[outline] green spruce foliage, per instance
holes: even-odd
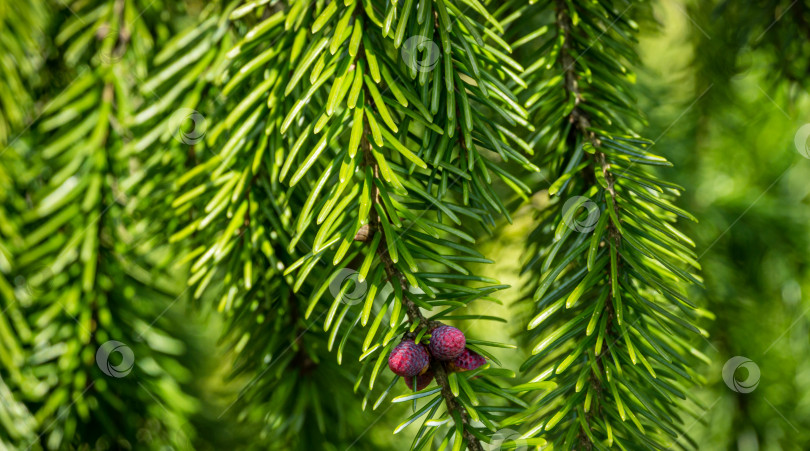
[[[122,152],[137,95],[133,94],[159,29],[164,26],[147,2],[129,5],[119,1],[94,1],[59,11],[53,44],[66,78],[59,91],[41,110],[27,135],[15,144],[27,161],[12,166],[17,183],[26,191],[24,203],[18,205],[19,237],[13,241],[17,274],[14,302],[9,302],[9,317],[26,319],[13,322],[22,349],[10,349],[15,362],[7,367],[11,381],[33,417],[32,433],[17,438],[7,429],[16,446],[58,449],[82,442],[105,447],[132,447],[189,446],[192,432],[185,416],[195,408],[195,401],[181,387],[190,376],[178,359],[185,344],[173,337],[163,311],[184,289],[170,271],[172,253],[167,243],[152,239],[155,218],[143,216],[148,197],[139,197],[135,191],[138,161]]]
[[[207,422],[240,421],[260,449],[371,449],[369,413],[385,418],[392,405],[403,417],[390,419],[397,448],[409,449],[666,448],[686,442],[681,401],[700,378],[701,354],[691,343],[707,313],[690,300],[689,286],[701,287],[692,241],[677,228],[677,218],[695,219],[675,204],[682,188],[659,177],[657,168],[670,166],[638,132],[645,125],[633,99],[637,11],[647,7],[636,1],[324,0],[172,2],[140,0],[88,0],[20,3],[0,0],[1,40],[10,50],[2,59],[0,142],[10,142],[0,154],[0,363],[0,444],[38,449],[202,447]],[[519,206],[543,198],[525,242],[529,324],[487,313],[508,286],[475,270],[490,262],[479,245],[510,222]],[[411,389],[387,368],[389,353],[403,338],[427,345],[439,325],[454,325],[466,334],[466,348],[486,358],[486,364],[466,372],[450,362],[431,360],[428,387]],[[220,346],[228,356],[223,373],[243,388],[213,415],[197,397],[199,351],[173,309],[178,302],[192,315],[214,311],[224,323]],[[485,322],[519,330],[516,344],[496,342],[477,331]],[[520,368],[507,368],[497,357],[520,347],[530,355]]]

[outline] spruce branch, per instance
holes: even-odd
[[[609,165],[606,161],[604,153],[599,151],[600,141],[590,129],[591,122],[589,117],[580,107],[580,103],[584,101],[582,94],[579,89],[575,67],[576,59],[571,52],[571,33],[572,21],[565,4],[562,0],[555,0],[556,28],[562,31],[563,41],[559,54],[560,62],[564,74],[566,94],[569,98],[569,103],[573,99],[574,107],[568,117],[568,122],[574,125],[566,140],[576,146],[576,133],[582,136],[594,146],[595,151],[592,158],[607,182],[606,191],[615,202],[614,177],[609,171]],[[605,341],[599,351],[595,364],[600,371],[604,371],[602,359],[609,356],[612,343],[616,341],[613,329],[615,318],[615,314],[612,303],[607,302],[605,306],[607,340],[611,340],[611,346]],[[592,429],[592,423],[593,411],[588,411],[585,416],[585,426],[577,435],[580,446],[584,449],[590,450],[595,447],[585,429]],[[619,247],[621,243],[621,235],[613,222],[612,218],[608,218],[607,232],[611,247]],[[588,379],[590,385],[598,396],[605,390],[599,378],[591,374]],[[614,292],[618,287],[613,286],[612,278],[608,278],[606,282],[610,287],[610,296],[615,296]],[[586,175],[591,183],[595,183],[592,177]]]
[[[362,366],[354,387],[364,392],[364,407],[383,371],[390,350],[401,336],[423,339],[433,323],[466,317],[453,312],[504,287],[493,280],[469,273],[464,263],[486,261],[470,244],[481,231],[495,226],[495,218],[508,212],[492,186],[492,172],[523,195],[529,190],[495,161],[479,154],[479,146],[529,169],[535,168],[511,144],[524,148],[528,145],[497,122],[490,122],[479,104],[495,110],[508,124],[526,123],[525,114],[503,82],[514,75],[500,69],[498,61],[520,66],[484,41],[479,32],[487,32],[479,20],[494,21],[479,9],[475,16],[467,16],[455,2],[391,3],[383,5],[372,2],[319,2],[311,12],[296,0],[272,11],[227,53],[233,61],[225,69],[223,94],[234,93],[237,106],[219,123],[241,124],[245,131],[224,145],[222,152],[237,155],[258,145],[252,134],[264,132],[268,137],[270,191],[282,211],[296,211],[296,221],[273,223],[274,230],[289,237],[285,251],[298,259],[284,266],[284,276],[294,279],[292,290],[304,299],[303,317],[308,321],[323,321],[323,329],[329,333],[329,349],[339,342],[337,353],[339,363],[355,337],[363,342],[358,356]],[[424,423],[448,415],[458,428],[441,428],[447,439],[479,446],[479,440],[496,430],[496,414],[476,410],[479,396],[497,400],[513,400],[490,381],[468,381],[464,391],[453,394],[446,381],[472,377],[460,374],[448,376],[443,366],[438,380],[443,382],[447,414],[436,412],[443,395],[429,398]],[[246,106],[266,97],[269,115],[244,121]],[[423,425],[413,443],[425,447],[438,430]],[[242,156],[226,157],[218,164],[217,175],[226,174]],[[352,286],[365,286],[363,298],[346,300]],[[334,297],[324,310],[320,306],[328,292]],[[269,73],[252,72],[271,61]],[[487,378],[499,373],[494,368],[481,370]],[[466,418],[480,418],[488,432]],[[377,399],[375,409],[388,394],[393,384]],[[394,292],[385,299],[378,298],[386,289]],[[249,68],[254,75],[243,76],[242,67]],[[256,80],[252,89],[245,86],[248,79]],[[339,284],[348,277],[353,281],[343,287]],[[421,53],[424,65],[414,64]],[[366,327],[365,340],[357,333]]]
[[[605,444],[644,443],[655,448],[667,447],[684,435],[680,418],[672,416],[677,403],[672,399],[685,397],[680,387],[698,378],[692,367],[688,334],[703,332],[692,322],[707,314],[689,301],[685,294],[690,285],[700,286],[700,280],[684,267],[698,268],[691,241],[669,224],[678,216],[694,219],[671,203],[681,188],[659,179],[643,167],[670,165],[662,158],[649,152],[653,144],[637,136],[633,129],[643,122],[633,106],[629,77],[615,75],[629,72],[628,66],[637,63],[631,39],[637,25],[623,15],[633,4],[609,1],[585,2],[552,1],[538,7],[515,2],[498,12],[512,17],[551,17],[547,33],[534,33],[513,21],[512,32],[531,36],[517,40],[529,55],[538,51],[538,60],[524,74],[529,88],[522,93],[537,127],[547,133],[529,135],[528,142],[545,145],[549,149],[541,161],[554,177],[547,189],[552,201],[531,236],[526,269],[536,274],[527,287],[535,292],[531,299],[534,317],[529,321],[529,339],[535,343],[532,356],[523,364],[523,370],[545,367],[532,381],[556,381],[558,388],[547,393],[542,404],[527,410],[522,419],[531,426],[531,434],[547,438],[556,447],[590,449]]]
[[[249,358],[272,348],[254,331],[246,313],[259,304],[262,321],[274,311],[300,307],[305,339],[321,327],[339,364],[350,354],[361,362],[354,381],[355,391],[362,390],[365,406],[384,370],[389,352],[401,336],[423,339],[433,323],[467,318],[454,312],[504,287],[493,280],[470,273],[465,264],[488,261],[473,247],[475,236],[494,227],[497,216],[509,213],[492,184],[493,173],[524,197],[530,189],[479,149],[487,149],[528,169],[536,169],[521,153],[529,146],[502,124],[527,124],[525,112],[505,85],[506,79],[519,79],[498,63],[521,67],[493,45],[509,47],[501,41],[490,42],[488,26],[500,27],[479,5],[472,16],[453,1],[389,3],[346,1],[309,3],[302,0],[271,5],[251,4],[226,12],[235,25],[236,43],[210,59],[221,61],[208,77],[214,80],[212,95],[225,105],[213,107],[209,121],[216,124],[198,145],[205,159],[177,182],[181,194],[172,205],[182,213],[202,211],[172,237],[173,242],[194,237],[198,244],[189,255],[195,298],[217,293],[215,280],[225,280],[220,308],[234,315],[228,331],[244,356],[236,370],[257,372],[255,387],[275,383],[266,373],[275,364]],[[484,367],[474,374],[486,377],[472,381],[473,373],[447,375],[444,365],[439,370],[447,413],[437,412],[443,394],[430,398],[415,443],[424,448],[441,429],[446,439],[475,446],[494,431],[501,411],[478,408],[479,398],[496,403],[516,402],[498,384],[503,371]],[[234,236],[243,211],[252,217],[245,238]],[[427,427],[425,422],[451,416],[457,427]],[[282,302],[264,298],[270,286],[282,287]],[[448,384],[464,378],[464,390],[453,393]],[[347,299],[356,286],[363,286],[360,299]],[[396,377],[374,405],[374,409],[388,396]],[[487,109],[495,111],[503,121],[490,122]],[[249,388],[245,405],[262,389]],[[255,266],[271,268],[256,278]],[[257,185],[267,199],[253,198]],[[475,350],[497,362],[487,351],[475,345]],[[425,58],[421,66],[414,61],[420,54]],[[167,80],[156,75],[154,86]]]
[[[356,423],[359,414],[353,412],[354,398],[350,390],[335,391],[328,400],[317,395],[342,380],[349,388],[358,369],[353,361],[339,366],[342,354],[359,355],[359,342],[351,337],[341,340],[316,322],[331,315],[327,309],[310,303],[310,295],[323,292],[330,286],[314,277],[293,278],[284,272],[294,270],[315,236],[309,229],[297,236],[296,220],[307,198],[302,190],[287,190],[279,180],[286,149],[280,145],[300,130],[294,123],[285,138],[277,127],[296,100],[281,94],[295,72],[290,62],[294,34],[281,32],[291,5],[276,2],[267,6],[233,3],[219,9],[212,4],[196,30],[200,38],[191,42],[185,33],[178,34],[157,57],[155,72],[144,86],[164,93],[161,98],[177,97],[177,91],[186,92],[181,108],[162,101],[144,106],[137,116],[144,128],[152,128],[131,149],[167,147],[173,158],[190,166],[185,174],[174,176],[169,213],[180,221],[169,241],[185,244],[180,263],[188,263],[193,298],[214,302],[226,321],[223,342],[235,355],[231,375],[249,379],[236,400],[217,415],[243,417],[262,428],[261,442],[273,446],[318,448],[324,443],[352,440],[362,432],[346,426]],[[193,130],[180,128],[176,116],[193,118]],[[316,276],[327,277],[320,267],[308,267]],[[338,340],[337,364],[331,348]],[[326,418],[346,419],[336,423]],[[264,73],[263,64],[273,69]],[[160,173],[161,165],[152,168]]]

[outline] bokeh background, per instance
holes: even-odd
[[[644,66],[637,68],[639,106],[650,121],[643,133],[655,142],[656,151],[674,163],[674,168],[662,169],[662,176],[687,188],[679,205],[693,213],[700,222],[682,224],[695,241],[707,288],[692,295],[715,314],[715,319],[703,325],[710,337],[694,343],[695,349],[709,356],[704,386],[692,393],[699,402],[688,403],[698,420],[687,419],[687,429],[702,449],[807,449],[810,439],[810,280],[807,261],[810,254],[810,142],[810,93],[810,1],[697,1],[661,0],[629,13],[641,26],[639,49]],[[183,301],[173,304],[165,316],[185,345],[183,362],[190,370],[183,387],[196,398],[190,427],[197,431],[192,446],[199,449],[237,449],[247,446],[260,428],[262,412],[241,415],[228,409],[250,377],[231,378],[228,370],[233,357],[219,342],[223,327],[216,312]],[[514,286],[500,294],[505,305],[492,307],[486,314],[513,316],[521,297],[519,271],[524,240],[531,228],[531,211],[543,205],[541,195],[515,213],[513,220],[483,244],[483,253],[497,263],[479,267],[479,272]],[[348,394],[350,408],[339,413],[346,430],[328,449],[408,449],[409,440],[391,434],[409,407],[402,404],[361,411],[361,398]],[[516,342],[520,324],[503,327],[481,323],[476,335],[492,337],[493,341]],[[525,357],[520,351],[496,350],[505,367],[517,369]],[[751,362],[737,368],[724,365],[738,355]],[[321,380],[340,389],[340,375],[325,375]],[[754,384],[741,391],[732,389],[734,380]],[[16,26],[38,26],[34,16]],[[6,166],[6,174],[20,169],[16,166]],[[20,102],[32,102],[20,95]]]

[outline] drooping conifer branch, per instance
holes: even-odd
[[[556,28],[562,37],[562,43],[559,54],[560,63],[564,76],[564,86],[569,103],[573,101],[574,106],[566,119],[572,126],[565,140],[573,147],[577,146],[578,136],[590,142],[595,150],[591,158],[594,163],[601,171],[607,183],[606,192],[615,200],[614,180],[612,175],[609,171],[609,165],[605,160],[605,155],[599,149],[600,143],[594,132],[590,130],[591,122],[587,113],[579,105],[585,101],[579,87],[576,65],[577,57],[573,55],[571,47],[572,43],[571,31],[573,25],[568,10],[568,6],[561,0],[555,0],[555,7]],[[599,370],[603,371],[602,359],[608,357],[615,337],[613,332],[614,312],[612,300],[607,300],[605,304],[606,326],[605,326],[607,338],[596,354],[595,365]],[[609,246],[616,247],[620,246],[621,235],[609,217],[608,232]],[[602,395],[604,389],[599,378],[591,374],[588,378],[588,382],[593,388],[593,393],[598,397]],[[586,431],[582,430],[577,434],[580,445],[583,449],[592,449],[594,445],[591,441]],[[593,169],[589,166],[583,169],[586,180],[592,185],[596,184],[595,177],[586,171]],[[583,428],[591,429],[592,410],[585,414],[585,424]],[[606,284],[611,284],[611,276],[606,273]],[[611,285],[611,297],[616,288]]]
[[[527,141],[548,147],[542,163],[551,170],[553,183],[546,189],[554,201],[533,234],[527,269],[536,276],[530,284],[534,316],[529,323],[529,335],[534,343],[533,356],[524,363],[523,370],[544,366],[534,380],[556,381],[558,385],[538,407],[529,409],[530,436],[542,436],[561,448],[576,446],[588,449],[606,441],[609,445],[642,442],[655,447],[666,446],[681,435],[679,421],[670,414],[682,392],[670,389],[695,377],[683,351],[689,347],[685,331],[700,332],[690,321],[704,314],[684,296],[687,286],[701,282],[682,266],[698,267],[688,239],[670,225],[677,216],[692,217],[670,203],[679,193],[679,187],[659,179],[643,167],[668,165],[667,161],[647,151],[653,144],[637,136],[633,128],[642,123],[633,104],[627,75],[636,61],[633,47],[626,37],[635,32],[635,24],[624,15],[632,5],[610,1],[588,2],[553,1],[541,6],[522,5],[518,10],[525,15],[550,13],[549,31],[520,40],[528,52],[540,48],[537,62],[528,69],[526,99],[538,127],[545,126],[545,134],[532,134]],[[653,324],[666,324],[678,332],[663,334]]]
[[[25,403],[29,403],[37,421],[35,433],[19,444],[19,448],[71,448],[87,443],[116,442],[137,446],[137,431],[150,421],[155,440],[177,448],[186,444],[193,433],[185,418],[194,410],[188,393],[177,381],[187,361],[155,345],[157,338],[175,343],[181,332],[166,328],[166,318],[159,317],[183,289],[169,278],[167,267],[153,257],[168,250],[162,243],[142,244],[150,240],[159,218],[142,218],[147,197],[136,188],[137,168],[147,159],[122,152],[131,135],[132,104],[143,100],[133,94],[135,82],[130,76],[141,57],[150,52],[157,26],[149,2],[114,0],[92,0],[49,12],[62,18],[55,27],[59,35],[49,52],[60,67],[59,91],[44,97],[39,114],[21,139],[30,150],[26,156],[34,169],[25,177],[28,212],[21,216],[26,238],[18,246],[21,277],[26,277],[28,289],[15,294],[27,317],[38,318],[25,333],[31,355],[15,364],[20,373],[34,376],[26,384],[42,386],[36,390],[26,390]],[[148,409],[162,409],[160,418],[148,416]],[[138,7],[142,15],[129,14]],[[121,405],[133,406],[122,412]]]

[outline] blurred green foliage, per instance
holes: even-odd
[[[810,120],[810,99],[807,81],[810,53],[808,45],[810,2],[762,1],[747,3],[722,1],[687,4],[664,2],[657,12],[666,32],[642,42],[648,68],[641,82],[651,119],[651,136],[657,136],[677,165],[676,180],[688,188],[682,203],[701,220],[689,228],[696,239],[707,289],[701,294],[718,318],[708,327],[712,337],[703,345],[715,364],[707,372],[709,383],[699,394],[706,408],[703,417],[692,429],[695,440],[707,449],[805,449],[810,440],[810,400],[806,388],[810,382],[810,315],[808,256],[810,252],[810,144],[801,130]],[[757,365],[762,375],[754,391],[736,394],[723,380],[723,365],[734,356],[745,356]],[[742,382],[749,374],[741,368],[735,375]]]

